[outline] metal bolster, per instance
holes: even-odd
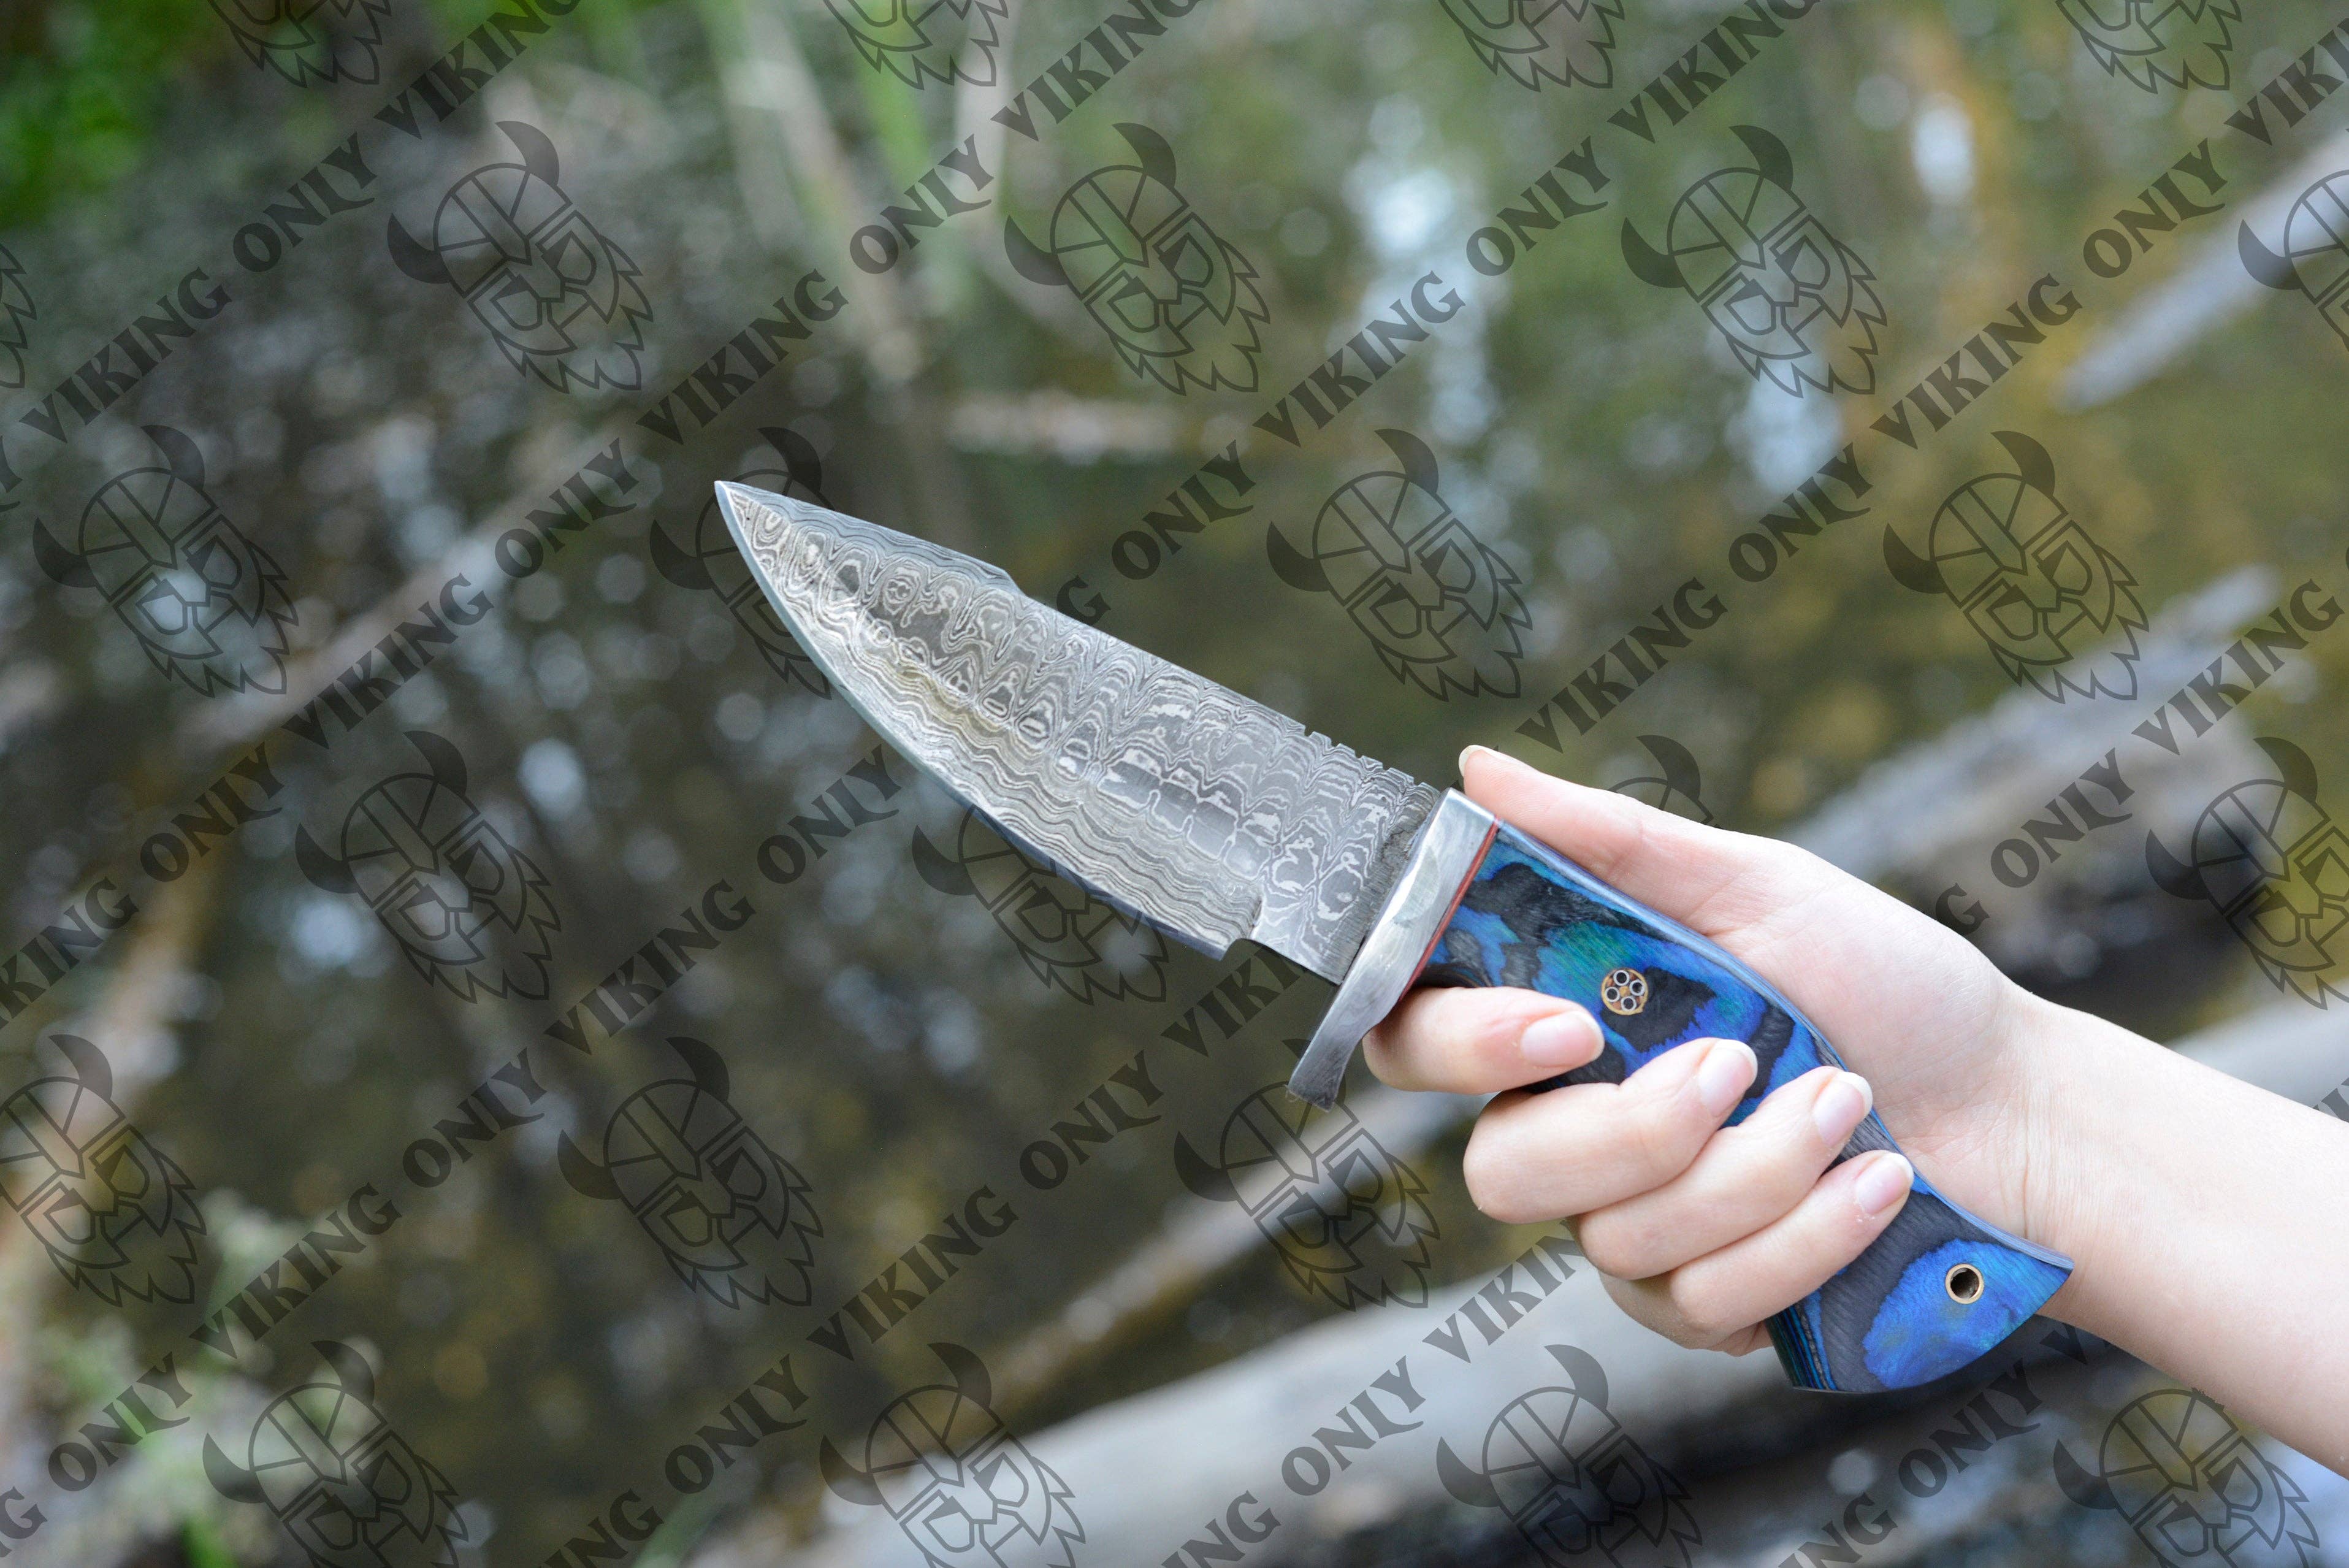
[[[1456,791],[1447,791],[1423,826],[1405,865],[1288,1082],[1289,1092],[1324,1109],[1333,1105],[1361,1036],[1391,1011],[1415,979],[1495,831],[1496,818]]]

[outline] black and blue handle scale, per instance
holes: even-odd
[[[1633,900],[1451,791],[1433,815],[1291,1083],[1298,1094],[1326,1105],[1361,1036],[1413,983],[1527,988],[1582,1003],[1599,1023],[1606,1045],[1598,1061],[1534,1087],[1621,1080],[1671,1047],[1700,1037],[1744,1040],[1757,1056],[1756,1079],[1727,1119],[1742,1121],[1770,1091],[1839,1057],[1813,1024],[1769,984],[1716,944]],[[1910,1387],[1949,1374],[1988,1353],[2037,1312],[2071,1274],[2070,1260],[1982,1221],[1940,1195],[1920,1170],[1905,1205],[1868,1250],[1814,1293],[1770,1321],[1771,1338],[1792,1381],[1806,1388],[1859,1392]],[[1898,1147],[1872,1109],[1836,1160]]]

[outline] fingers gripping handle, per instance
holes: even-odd
[[[1754,1083],[1728,1119],[1741,1121],[1769,1091],[1838,1057],[1808,1021],[1740,961],[1699,935],[1630,899],[1555,853],[1502,825],[1477,865],[1428,954],[1423,983],[1520,986],[1579,1002],[1599,1021],[1606,1046],[1598,1061],[1537,1087],[1622,1079],[1666,1050],[1692,1038],[1735,1038],[1748,1043],[1759,1061]],[[1807,1388],[1867,1391],[1911,1386],[1950,1373],[1988,1352],[2037,1311],[2070,1274],[2070,1261],[1982,1222],[1940,1196],[1920,1171],[1903,1210],[1859,1258],[1770,1323],[1771,1335],[1791,1379]],[[1872,1110],[1837,1161],[1895,1144]]]

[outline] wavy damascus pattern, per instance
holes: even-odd
[[[874,729],[1012,839],[1117,906],[1213,954],[1247,936],[1332,981],[1343,978],[1438,792],[1308,731],[1295,721],[1028,599],[999,568],[869,523],[746,486],[719,484],[721,512],[771,600],[810,654]]]

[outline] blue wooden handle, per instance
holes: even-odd
[[[1741,1121],[1768,1092],[1838,1056],[1804,1016],[1747,967],[1712,942],[1624,896],[1557,854],[1503,825],[1475,870],[1422,973],[1423,983],[1519,986],[1579,1002],[1599,1021],[1607,1047],[1598,1061],[1535,1087],[1620,1080],[1671,1047],[1697,1037],[1746,1041],[1759,1059],[1755,1083],[1727,1119]],[[1795,1385],[1816,1389],[1868,1391],[1913,1386],[1954,1371],[1990,1351],[2038,1310],[2071,1273],[2070,1260],[1987,1225],[1941,1197],[1920,1172],[1902,1210],[1868,1250],[1815,1293],[1772,1319],[1769,1329],[1782,1362]],[[1872,1110],[1837,1160],[1896,1145]]]

